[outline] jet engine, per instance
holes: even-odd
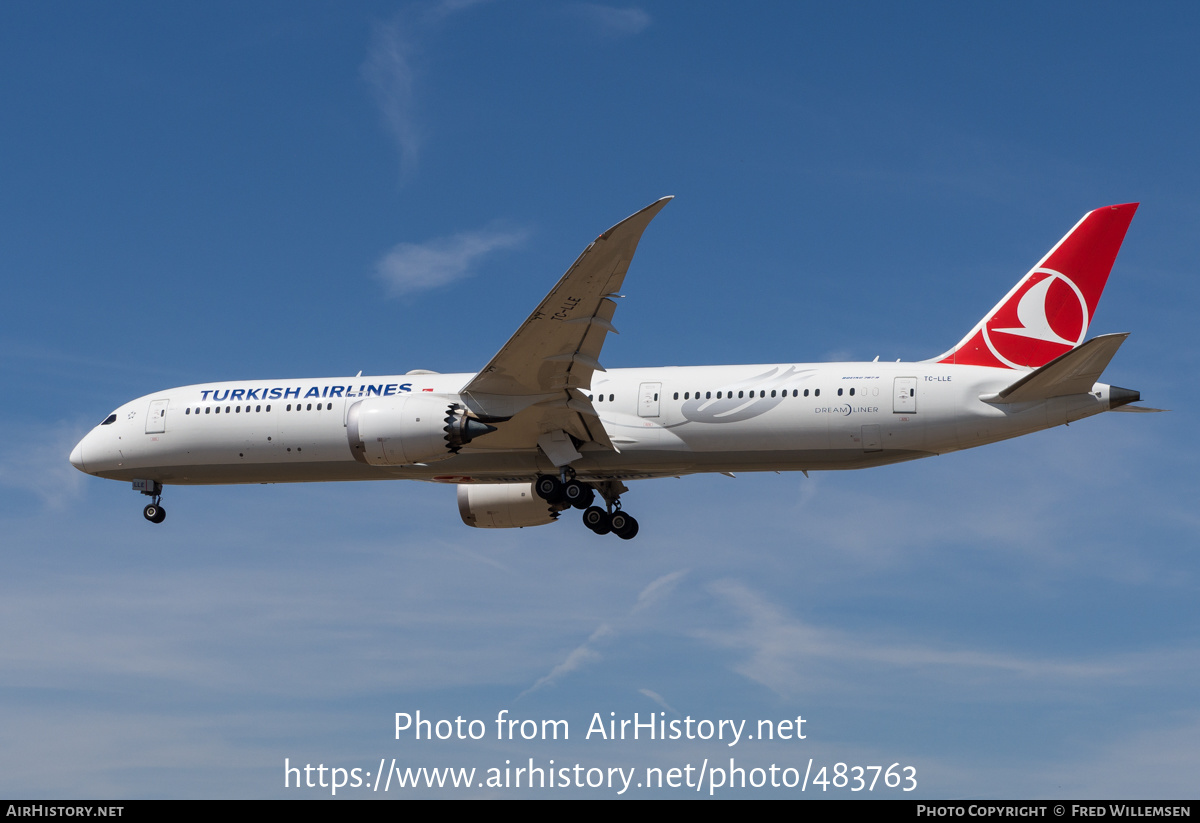
[[[483,485],[461,484],[457,486],[457,497],[460,516],[466,525],[479,528],[514,528],[541,525],[553,522],[562,508],[563,504],[550,504],[535,493],[531,483],[521,484],[487,484]]]
[[[470,417],[460,405],[434,395],[399,395],[388,397],[370,397],[355,403],[347,412],[347,437],[351,451],[356,460],[371,465],[401,465],[432,462],[451,457],[475,437],[491,432],[496,429]]]

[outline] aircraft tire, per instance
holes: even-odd
[[[564,498],[564,484],[557,478],[550,475],[541,475],[536,480],[534,486],[535,491],[539,497],[551,504],[556,504],[562,502]]]
[[[622,539],[631,539],[638,533],[638,523],[633,517],[622,511],[617,511],[612,514],[611,519],[612,532]]]
[[[629,540],[636,536],[639,530],[638,522],[631,516],[620,513],[623,523],[622,528],[618,529],[614,524],[613,531],[620,539]],[[617,517],[615,514],[613,519],[615,524]]]
[[[611,519],[608,513],[600,507],[592,506],[585,511],[582,518],[585,526],[590,530],[599,535],[606,534],[612,530]]]
[[[165,509],[158,505],[152,503],[145,506],[143,512],[144,518],[153,523],[162,523],[165,519]]]
[[[593,504],[595,496],[594,490],[588,485],[577,480],[571,480],[563,486],[563,493],[566,501],[576,508],[582,510],[586,509]]]

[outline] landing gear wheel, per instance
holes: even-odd
[[[145,506],[143,512],[144,518],[153,523],[162,523],[165,519],[166,513],[164,508],[157,504],[152,503]]]
[[[563,501],[564,489],[564,484],[556,477],[549,475],[541,475],[536,480],[534,486],[535,491],[539,497],[551,504],[556,504]]]
[[[595,496],[594,490],[588,485],[577,480],[572,480],[563,485],[563,492],[566,502],[578,509],[582,510],[588,508],[594,500]]]
[[[611,523],[612,531],[620,538],[626,540],[632,539],[638,532],[638,523],[633,517],[619,510],[613,514],[611,518]]]
[[[599,535],[608,534],[612,529],[610,516],[603,508],[592,506],[583,513],[583,522],[586,527]]]

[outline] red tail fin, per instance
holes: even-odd
[[[1050,251],[972,330],[955,348],[937,358],[936,362],[1009,368],[1038,368],[1083,342],[1112,267],[1138,204],[1131,203],[1106,207],[1089,212]]]

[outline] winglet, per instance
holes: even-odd
[[[607,296],[618,292],[643,233],[650,222],[673,197],[668,196],[658,200],[610,228],[589,245],[517,331],[483,369],[462,388],[461,393],[525,396],[541,395],[566,388],[585,388],[590,384],[593,371],[601,370],[599,355],[608,331],[613,330],[611,321],[617,305]]]
[[[487,448],[541,448],[558,466],[580,457],[573,444],[569,450],[557,448],[558,440],[546,440],[546,432],[555,432],[608,449],[617,450],[585,393],[597,371],[603,371],[599,356],[608,333],[617,331],[612,322],[623,281],[643,233],[652,219],[672,198],[665,196],[610,228],[591,243],[489,363],[460,390],[463,401],[481,420],[496,422],[499,430],[488,438]]]
[[[1115,260],[1138,204],[1128,203],[1100,208],[1086,214],[954,348],[937,358],[935,362],[1020,369],[1041,367],[1082,343]]]

